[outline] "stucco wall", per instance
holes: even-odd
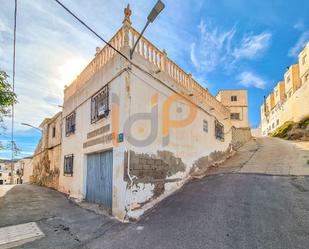
[[[215,151],[226,151],[229,147],[232,138],[231,131],[231,123],[228,117],[206,105],[197,107],[196,116],[187,126],[169,129],[169,144],[163,138],[163,107],[169,97],[184,90],[179,88],[176,83],[161,72],[154,74],[154,68],[137,55],[134,56],[137,63],[155,77],[133,67],[128,69],[124,60],[117,55],[88,81],[81,86],[72,97],[65,98],[63,113],[63,124],[65,121],[65,117],[73,111],[76,111],[76,132],[68,136],[63,136],[59,186],[59,190],[66,193],[75,198],[81,199],[86,198],[87,154],[113,149],[113,198],[112,209],[113,215],[121,219],[127,216],[139,214],[157,201],[181,186],[189,175],[190,171],[197,160],[210,154]],[[111,111],[108,117],[93,124],[90,123],[91,97],[106,84],[109,84],[110,107]],[[110,141],[104,143],[92,144],[84,148],[83,144],[90,141],[86,136],[91,132],[95,131],[109,124],[111,129],[107,132],[124,133],[124,142],[114,144]],[[186,101],[178,100],[171,103],[169,115],[170,120],[181,120],[187,117],[190,109]],[[129,178],[127,172],[130,160],[126,159],[129,150],[143,160],[144,164],[138,164],[137,167],[145,168],[146,174],[136,175],[136,169]],[[64,156],[69,154],[74,154],[73,176],[64,176],[63,172]],[[157,115],[152,122],[142,118],[130,126],[127,121],[137,114],[146,117],[150,117],[154,107],[157,109]],[[215,138],[215,123],[216,119],[224,125],[225,135],[224,142]],[[155,130],[154,124],[156,124],[157,130],[153,140],[140,146],[134,143],[130,137],[140,141],[148,137],[149,133]],[[152,177],[153,169],[148,167],[153,163],[160,169],[161,176]],[[203,120],[208,121],[208,132],[203,132]],[[173,169],[165,173],[164,165]],[[119,113],[112,109],[113,102],[117,108]],[[167,85],[161,84],[156,78],[164,81]],[[124,127],[131,127],[130,132]],[[195,101],[194,95],[190,100]],[[63,135],[65,125],[63,125]],[[131,177],[135,179],[131,182]]]
[[[65,135],[65,125],[63,125],[62,155],[60,165],[60,170],[59,191],[69,194],[70,196],[81,200],[86,197],[87,161],[87,155],[93,153],[100,152],[113,149],[113,199],[112,210],[113,214],[121,219],[124,214],[124,202],[121,196],[125,194],[126,184],[123,180],[124,150],[122,142],[116,148],[111,140],[99,143],[93,141],[104,136],[112,133],[112,110],[107,117],[91,124],[91,97],[103,87],[108,84],[109,90],[109,108],[112,109],[112,95],[118,96],[119,100],[119,109],[123,111],[119,116],[120,126],[125,118],[125,100],[124,95],[125,87],[122,69],[124,65],[124,61],[119,56],[115,56],[99,71],[88,81],[83,84],[80,88],[76,89],[75,94],[69,98],[65,97],[63,112],[63,124],[65,124],[65,117],[75,110],[76,116],[76,126],[75,133],[68,136]],[[64,175],[64,156],[74,154],[73,171],[73,176]],[[97,130],[109,124],[110,129],[102,134],[93,135],[90,139],[86,136],[88,134]],[[85,146],[83,145],[89,143]]]
[[[61,152],[61,137],[62,117],[61,113],[57,113],[53,118],[49,119],[45,119],[41,125],[43,131],[42,138],[37,146],[33,156],[32,163],[33,170],[30,178],[30,182],[33,183],[53,188],[58,190],[59,176],[59,172]],[[53,127],[55,127],[55,136],[53,136]]]
[[[20,159],[19,162],[20,163],[23,174],[22,179],[23,183],[29,183],[30,181],[30,177],[33,173],[32,160],[32,158],[22,158],[24,159]]]
[[[131,134],[137,141],[146,140],[150,133],[156,130],[156,135],[151,142],[146,143],[141,146],[134,145],[126,140],[125,145],[128,151],[131,151],[132,158],[130,162],[133,168],[125,166],[131,168],[131,177],[133,177],[133,184],[126,176],[125,179],[133,187],[127,189],[126,197],[127,209],[131,209],[130,216],[137,216],[156,202],[181,186],[190,175],[196,162],[206,157],[215,151],[226,151],[229,147],[232,138],[231,129],[231,124],[230,119],[219,114],[212,113],[207,106],[201,107],[195,106],[196,110],[196,115],[192,121],[188,124],[180,127],[172,127],[169,131],[169,142],[165,144],[166,140],[163,134],[163,119],[168,118],[171,120],[182,120],[189,116],[190,109],[187,101],[181,100],[175,100],[170,106],[169,118],[163,115],[164,107],[169,98],[175,94],[172,82],[166,82],[167,86],[161,83],[148,75],[137,70],[132,69],[126,80],[131,98],[131,102],[127,107],[127,111],[131,117],[139,113],[151,113],[153,108],[157,108],[157,116],[153,125],[147,120],[140,120],[134,123],[131,128]],[[225,136],[224,141],[216,139],[215,134],[215,121],[216,119],[224,125]],[[208,132],[203,131],[203,121],[208,121]],[[164,74],[158,77],[164,79]],[[156,99],[155,105],[151,100]],[[210,166],[205,163],[205,167]],[[153,126],[156,125],[157,129]]]
[[[233,127],[232,130],[232,144],[235,149],[237,149],[243,145],[247,142],[252,138],[251,129],[249,128],[237,128]]]

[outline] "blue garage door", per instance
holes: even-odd
[[[106,152],[90,154],[87,157],[87,178],[86,199],[87,201],[96,203],[101,204],[106,207],[112,209],[112,183],[113,161],[113,154],[111,150]]]

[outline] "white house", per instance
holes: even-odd
[[[61,163],[58,189],[72,197],[98,203],[110,209],[112,214],[119,219],[137,217],[154,204],[178,188],[197,170],[207,168],[212,160],[226,155],[231,149],[232,129],[229,110],[170,59],[165,51],[161,51],[142,36],[131,60],[129,54],[139,34],[131,25],[130,18],[131,10],[126,7],[123,25],[110,42],[120,53],[107,46],[97,50],[95,57],[76,79],[64,90],[61,154]]]

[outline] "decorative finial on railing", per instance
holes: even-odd
[[[130,17],[132,13],[132,12],[130,8],[130,7],[129,3],[126,8],[124,10],[124,16],[125,14],[124,18],[123,23],[128,22],[130,25],[131,23]]]
[[[97,53],[98,55],[101,50],[100,47],[96,47],[96,51],[95,55],[96,57]]]

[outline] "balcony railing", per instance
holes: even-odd
[[[206,102],[206,104],[225,115],[229,117],[229,110],[224,106],[213,96],[204,88],[191,77],[191,75],[185,72],[171,60],[167,57],[166,53],[161,51],[157,48],[150,42],[144,37],[142,37],[137,45],[135,52],[142,56],[151,63],[158,67],[162,71],[169,75],[174,81],[186,89],[190,91],[193,95],[197,97],[201,100]],[[134,28],[130,27],[129,32],[130,47],[134,47],[133,46],[139,35],[139,34]]]
[[[159,69],[164,72],[175,82],[186,89],[204,103],[226,116],[229,116],[229,110],[224,106],[213,96],[209,92],[193,79],[191,75],[185,72],[171,60],[167,56],[166,51],[161,51],[157,48],[149,41],[144,37],[142,37],[136,47],[135,53],[137,53],[154,65]],[[114,57],[117,52],[107,45],[97,53],[95,57],[66,90],[65,94],[67,97],[72,95],[76,90],[81,88],[82,84],[87,81],[97,72],[110,60]],[[131,49],[140,34],[131,26],[124,26],[111,38],[112,39],[108,42],[118,50],[121,50],[125,45],[126,27],[128,31],[128,45]]]
[[[116,51],[106,44],[96,55],[93,59],[86,67],[77,77],[72,83],[72,84],[65,89],[65,97],[66,99],[74,94],[76,90],[81,88],[83,84],[87,81],[116,55]],[[124,45],[124,30],[122,27],[111,39],[108,44],[110,44],[118,50],[120,50]]]

